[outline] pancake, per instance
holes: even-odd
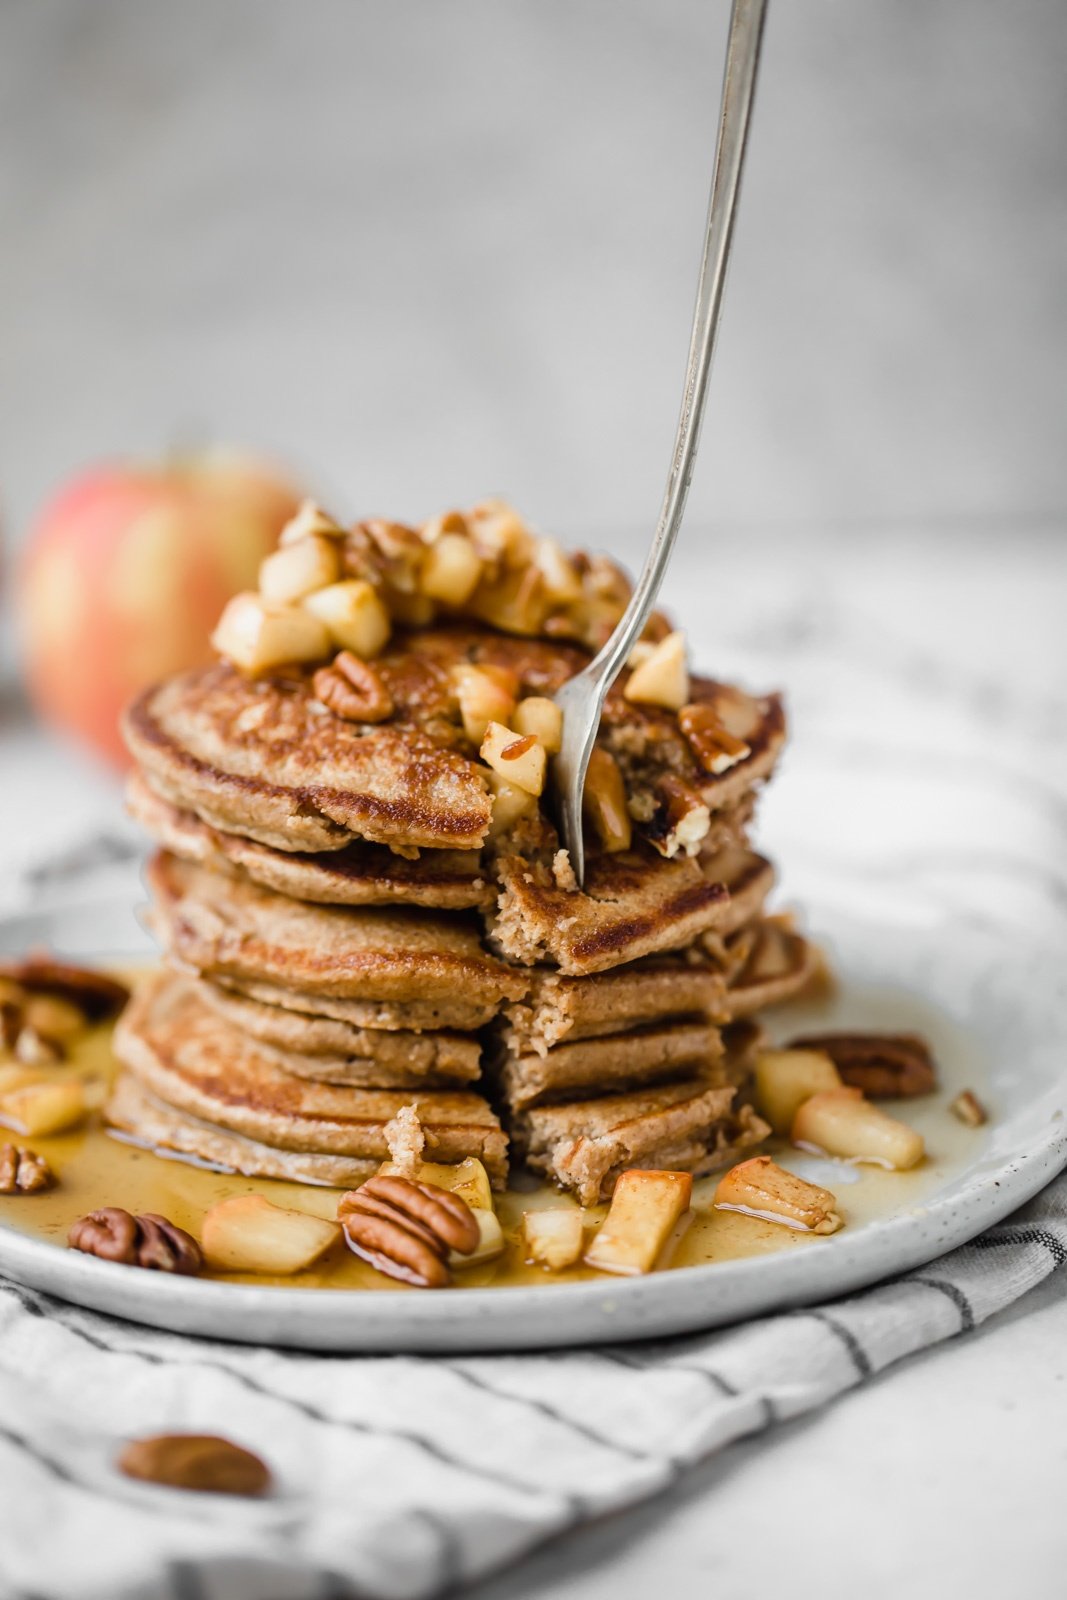
[[[337,908],[306,905],[244,881],[160,852],[148,865],[145,878],[153,895],[152,926],[170,953],[182,964],[204,974],[254,983],[262,981],[309,995],[406,1005],[432,1003],[439,1026],[463,1028],[488,1022],[503,1001],[520,997],[525,981],[482,949],[475,929],[461,919],[414,909]]]
[[[492,1020],[483,1003],[466,1004],[462,996],[453,996],[442,1002],[358,1000],[306,993],[268,982],[236,979],[227,975],[212,974],[212,984],[230,994],[291,1013],[298,1027],[306,1023],[313,1029],[320,1023],[340,1022],[348,1028],[417,1033],[421,1031],[474,1030]]]
[[[106,1122],[124,1138],[158,1153],[165,1152],[220,1171],[340,1188],[356,1187],[376,1172],[380,1163],[375,1159],[297,1152],[271,1147],[183,1113],[152,1096],[132,1073],[122,1068],[117,1075],[104,1112]]]
[[[426,1080],[463,1082],[476,1080],[480,1072],[479,1039],[452,1032],[386,1030],[356,1026],[337,1019],[304,1015],[230,991],[206,980],[197,980],[198,991],[203,1001],[234,1026],[284,1056],[287,1069],[305,1076],[321,1076],[327,1081],[355,1081],[354,1073],[379,1071],[397,1075],[378,1079],[382,1086]],[[335,1080],[328,1076],[346,1061],[351,1069]],[[332,1065],[315,1066],[319,1059]]]
[[[738,933],[734,941],[743,957],[727,982],[726,1011],[730,1018],[742,1018],[800,996],[813,987],[825,970],[820,950],[793,929],[788,917],[773,917],[758,920]]]
[[[126,743],[157,793],[223,833],[235,833],[282,851],[319,852],[340,849],[358,837],[404,852],[424,848],[477,850],[488,835],[492,803],[476,750],[464,732],[451,670],[462,662],[500,667],[515,675],[522,693],[550,695],[588,662],[589,654],[577,646],[456,627],[398,635],[373,665],[395,708],[389,722],[357,725],[333,714],[315,698],[309,671],[249,680],[225,662],[173,678],[139,696],[123,719]],[[735,806],[772,770],[785,736],[784,714],[777,696],[755,698],[709,679],[691,678],[691,702],[706,707],[747,745],[747,753],[721,773],[706,772],[672,713],[625,700],[625,670],[607,695],[600,739],[621,761],[634,815],[653,822],[664,777],[685,781],[716,812]]]
[[[512,1054],[519,1056],[533,1052],[543,1056],[560,1043],[613,1035],[671,1019],[719,1017],[724,1012],[726,992],[725,982],[705,964],[696,967],[683,958],[673,961],[652,959],[608,972],[577,978],[543,970],[533,971],[525,998],[505,1005],[504,1043]]]
[[[164,973],[145,986],[134,998],[118,1024],[114,1039],[114,1054],[149,1095],[189,1117],[271,1148],[320,1156],[339,1156],[377,1162],[389,1158],[384,1128],[403,1106],[415,1105],[423,1127],[427,1159],[449,1162],[479,1156],[496,1184],[506,1177],[506,1139],[487,1101],[471,1092],[368,1089],[309,1082],[283,1071],[269,1054],[203,1003],[194,985],[179,975]]]
[[[490,942],[512,961],[532,965],[553,962],[567,975],[583,975],[606,970],[657,952],[682,948],[711,927],[722,936],[733,932],[757,912],[773,884],[773,869],[766,859],[745,849],[729,848],[709,857],[665,860],[650,850],[595,856],[588,863],[584,890],[561,887],[549,867],[511,855],[497,864],[501,887],[498,910],[489,917]]]
[[[410,861],[381,845],[355,842],[336,850],[301,853],[279,850],[234,833],[225,833],[201,820],[193,811],[179,809],[156,792],[143,774],[134,772],[127,783],[127,810],[161,846],[188,861],[244,874],[262,886],[308,902],[343,905],[407,904],[439,909],[464,909],[491,904],[496,894],[476,851],[435,850]]]
[[[712,1082],[713,1068],[722,1053],[718,1030],[704,1021],[678,1021],[666,1027],[654,1027],[558,1045],[543,1055],[535,1053],[504,1058],[497,1079],[510,1112],[536,1105],[607,1094],[668,1079],[698,1075]]]

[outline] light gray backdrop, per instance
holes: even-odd
[[[278,452],[344,512],[415,516],[498,489],[545,527],[630,549],[655,516],[675,420],[714,137],[727,0],[183,0],[1,0],[0,19],[0,485],[7,533],[16,539],[57,478],[100,454],[153,452],[200,437],[236,438]],[[1067,511],[1064,326],[1067,309],[1067,4],[1055,0],[772,0],[754,135],[692,524],[842,522],[872,540],[888,521],[956,519],[1049,521]]]

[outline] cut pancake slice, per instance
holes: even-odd
[[[722,1053],[718,1030],[702,1020],[645,1029],[558,1045],[545,1055],[533,1054],[505,1058],[498,1074],[507,1105],[513,1111],[540,1104],[611,1093],[668,1079],[696,1075],[713,1082],[713,1069]]]
[[[563,1104],[530,1105],[511,1112],[509,1124],[514,1155],[577,1195],[583,1205],[609,1198],[619,1174],[631,1166],[690,1171],[697,1175],[725,1165],[766,1138],[770,1130],[747,1103],[753,1060],[762,1038],[762,1030],[750,1020],[731,1025],[722,1036],[724,1054],[703,1074],[691,1070],[680,1080]]]
[[[773,884],[773,869],[766,859],[746,849],[731,847],[703,860],[682,857],[667,861],[650,850],[595,856],[588,863],[584,890],[561,888],[549,867],[512,855],[497,863],[501,889],[497,913],[490,915],[490,939],[509,959],[530,965],[552,962],[567,975],[581,975],[609,969],[657,952],[681,949],[709,928],[727,935],[755,915]]]
[[[150,862],[145,876],[154,898],[151,925],[176,961],[203,974],[253,983],[264,982],[310,995],[375,1002],[431,1004],[438,1018],[436,1026],[463,1028],[485,1024],[504,1000],[518,998],[525,988],[524,980],[482,949],[476,929],[460,919],[413,909],[334,908],[308,905],[161,852]]]
[[[415,1105],[423,1129],[427,1159],[450,1162],[477,1155],[497,1184],[506,1177],[506,1139],[493,1112],[484,1098],[472,1092],[368,1089],[311,1082],[283,1071],[269,1054],[203,1003],[193,984],[177,974],[162,974],[136,995],[115,1029],[114,1054],[152,1097],[186,1115],[260,1144],[286,1151],[378,1161],[388,1158],[385,1127],[405,1105]]]
[[[422,1082],[472,1082],[481,1072],[479,1039],[452,1032],[389,1031],[355,1026],[333,1018],[307,1016],[250,998],[201,979],[196,987],[203,1001],[231,1024],[277,1053],[286,1069],[301,1076],[320,1077],[325,1081],[360,1081],[384,1087]]]
[[[496,890],[481,868],[478,851],[436,850],[422,853],[415,861],[396,854],[385,846],[357,841],[335,850],[301,853],[281,850],[211,826],[190,810],[182,810],[158,794],[144,775],[135,771],[127,782],[127,810],[163,848],[187,860],[219,869],[230,868],[279,893],[314,903],[353,906],[363,905],[406,904],[445,910],[460,910],[492,904]]]
[[[729,1085],[710,1088],[698,1078],[637,1092],[564,1105],[533,1108],[514,1116],[512,1134],[515,1148],[532,1168],[548,1175],[564,1188],[575,1191],[583,1206],[609,1198],[619,1175],[631,1166],[689,1171],[697,1175],[726,1164],[767,1137],[768,1128],[746,1104],[734,1110],[735,1089]]]
[[[380,1161],[374,1159],[291,1151],[264,1144],[179,1111],[153,1096],[130,1071],[119,1070],[104,1111],[106,1123],[126,1139],[156,1152],[222,1171],[330,1187],[346,1188],[358,1186],[379,1169]]]
[[[568,977],[552,971],[532,971],[526,997],[505,1006],[504,1042],[511,1053],[520,1056],[534,1052],[543,1056],[560,1043],[624,1033],[635,1028],[662,1023],[668,1019],[715,1018],[723,1014],[726,994],[725,981],[704,962],[696,966],[683,958],[675,960],[651,959],[614,970],[582,977]]]

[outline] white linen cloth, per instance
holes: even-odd
[[[1067,1174],[1014,1217],[930,1266],[826,1306],[774,1316],[713,1334],[647,1344],[534,1355],[455,1358],[321,1356],[186,1339],[87,1313],[0,1279],[0,1593],[18,1600],[322,1600],[445,1596],[557,1534],[666,1490],[693,1464],[730,1443],[816,1408],[910,1354],[972,1330],[1067,1262]],[[264,1456],[277,1479],[270,1498],[247,1500],[164,1489],[127,1480],[112,1465],[124,1438],[159,1431],[221,1432]]]

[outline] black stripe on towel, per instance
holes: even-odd
[[[1037,1227],[1018,1227],[998,1229],[973,1241],[975,1247],[985,1249],[1017,1245],[1038,1244],[1047,1248],[1057,1268],[1067,1264],[1067,1247],[1049,1230]]]
[[[808,1309],[796,1314],[816,1321],[831,1331],[836,1337],[848,1355],[859,1378],[865,1379],[871,1376],[874,1369],[871,1361],[863,1345],[853,1332],[837,1319],[822,1310]]]
[[[973,1308],[968,1298],[958,1286],[947,1280],[928,1276],[910,1275],[903,1282],[919,1284],[936,1289],[953,1302],[960,1314],[960,1332],[971,1332],[975,1325]]]

